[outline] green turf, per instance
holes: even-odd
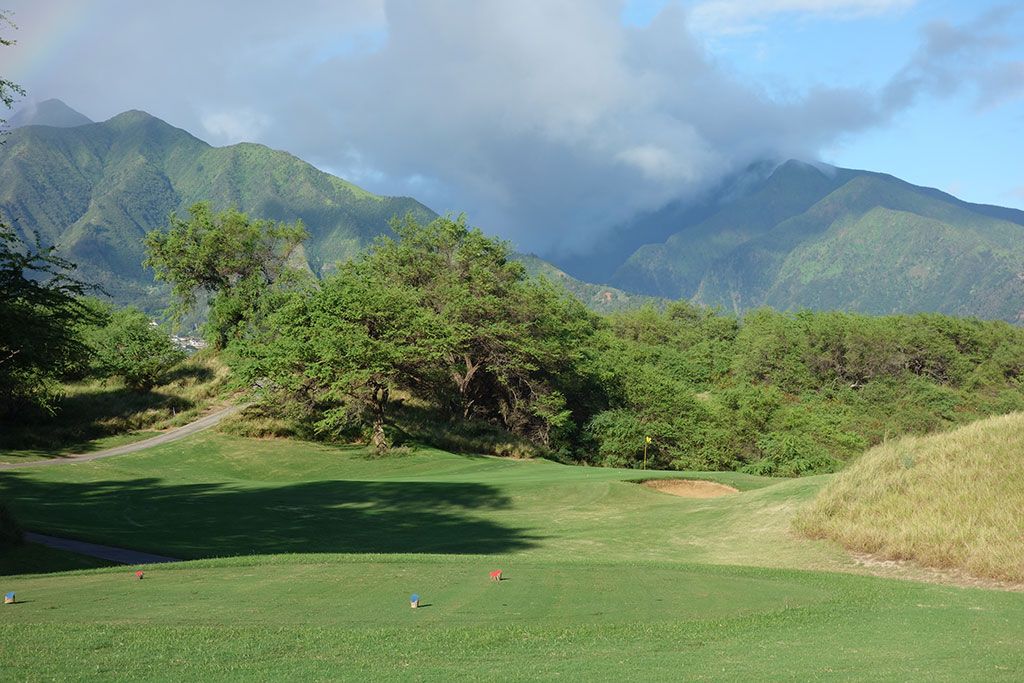
[[[30,672],[36,678],[107,679],[117,677],[172,679],[183,677],[323,679],[330,678],[466,680],[488,676],[502,680],[566,678],[588,680],[772,679],[777,680],[1015,680],[1024,668],[1024,603],[1017,594],[957,589],[831,574],[646,562],[618,563],[398,555],[386,557],[307,556],[224,561],[148,568],[142,582],[134,579],[130,568],[18,579],[17,590],[28,602],[3,608],[0,630],[5,671]],[[498,565],[508,578],[500,583],[489,582],[486,572]],[[415,590],[424,606],[412,611],[406,597]]]
[[[429,450],[386,459],[371,459],[361,451],[282,441],[250,441],[206,433],[149,451],[97,462],[0,473],[0,491],[25,527],[184,557],[231,557],[148,567],[143,581],[133,579],[133,567],[4,577],[0,589],[16,590],[23,603],[0,608],[0,671],[14,678],[272,679],[585,680],[1019,680],[1024,670],[1024,594],[944,587],[808,569],[850,567],[835,545],[796,538],[788,526],[794,510],[828,479],[773,480],[732,473],[693,475],[731,483],[743,492],[714,500],[685,500],[629,483],[643,473],[447,454]],[[487,573],[501,567],[507,581],[489,582]],[[406,600],[415,591],[423,607],[413,611]]]
[[[62,551],[31,543],[26,543],[16,546],[0,545],[0,576],[46,572],[56,572],[109,566],[113,563],[83,555]]]
[[[126,433],[74,443],[60,448],[36,448],[8,449],[0,450],[0,463],[12,463],[57,458],[80,454],[92,453],[133,443],[156,436],[161,432],[149,430]]]
[[[840,554],[828,544],[799,541],[788,532],[790,512],[816,490],[820,479],[776,480],[729,472],[690,474],[756,490],[737,496],[708,500],[686,500],[623,481],[646,476],[635,470],[571,467],[550,462],[459,456],[431,449],[387,459],[367,458],[362,450],[329,448],[296,442],[245,440],[209,433],[140,453],[87,464],[0,473],[0,493],[22,525],[33,530],[185,558],[293,552],[360,553],[524,553],[532,556],[561,557],[571,552],[602,559],[659,559],[798,567],[823,566]],[[650,472],[650,477],[681,476],[677,473]]]

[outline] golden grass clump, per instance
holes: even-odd
[[[874,554],[886,559],[912,560],[927,566],[965,571],[973,575],[1011,581],[1024,581],[1024,412],[982,420],[947,433],[923,437],[909,437],[880,445],[870,450],[829,482],[812,502],[801,510],[794,521],[797,529],[808,536],[835,540],[850,550]]]

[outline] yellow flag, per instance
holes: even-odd
[[[648,444],[652,442],[652,438],[650,436],[646,436],[648,437],[645,437],[646,441]]]

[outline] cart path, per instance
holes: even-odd
[[[178,562],[179,559],[127,549],[50,536],[31,532],[25,532],[24,537],[26,541],[65,551],[94,557],[118,563],[130,565]]]
[[[246,406],[232,405],[221,409],[192,422],[150,438],[132,443],[91,453],[81,454],[31,461],[0,464],[0,470],[7,470],[28,467],[37,467],[90,461],[139,451],[181,439],[214,426],[227,417],[236,413]]]

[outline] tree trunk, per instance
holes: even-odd
[[[452,370],[452,377],[456,384],[463,410],[463,419],[468,418],[474,401],[468,398],[470,383],[483,362],[474,363],[469,354],[463,354],[463,359],[465,372],[461,374],[455,370]]]
[[[384,425],[383,416],[379,416],[374,420],[372,438],[372,446],[378,454],[385,452],[390,448],[384,430]]]
[[[389,389],[386,387],[378,387],[374,389],[373,397],[374,399],[374,413],[373,430],[371,440],[372,446],[378,454],[386,452],[389,448],[389,446],[384,429],[386,407],[389,397]]]

